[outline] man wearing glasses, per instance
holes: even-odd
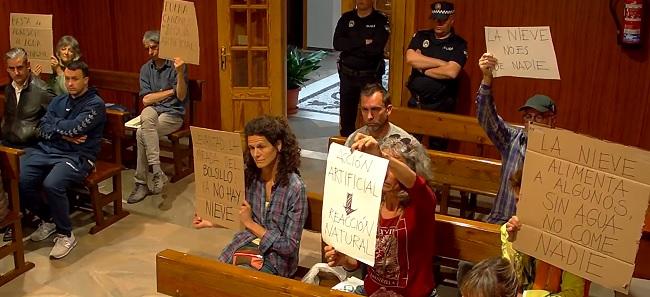
[[[517,170],[523,168],[527,141],[527,130],[530,122],[546,125],[551,127],[555,126],[557,110],[554,101],[546,95],[535,95],[529,98],[524,105],[519,108],[524,121],[524,129],[507,124],[498,114],[491,92],[491,86],[493,78],[492,72],[497,62],[496,58],[491,53],[485,53],[479,60],[479,66],[483,74],[483,78],[478,91],[477,101],[477,111],[478,121],[501,154],[502,159],[501,184],[493,209],[487,219],[489,223],[503,224],[515,213],[516,207],[515,194],[508,178]]]

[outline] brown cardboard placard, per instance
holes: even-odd
[[[242,230],[239,213],[239,207],[245,198],[244,165],[240,135],[236,133],[206,129],[197,127],[190,127],[191,131],[194,157],[195,179],[195,206],[197,215],[202,218],[208,220],[217,225],[236,230]]]
[[[32,69],[37,65],[41,65],[43,73],[53,73],[50,64],[50,59],[54,52],[53,45],[52,15],[14,13],[10,13],[10,44],[11,48],[18,47],[25,49],[28,54]]]
[[[200,50],[198,29],[196,13],[194,3],[189,1],[175,0],[164,0],[160,33],[159,54],[160,58],[172,60],[176,57],[182,58],[185,62],[190,64],[199,65]]]
[[[517,207],[517,215],[524,226],[513,246],[518,250],[584,278],[620,292],[626,293],[634,270],[635,260],[650,195],[650,152],[577,134],[570,131],[531,125],[528,132],[528,142],[523,174],[521,194]]]
[[[560,79],[557,60],[552,40],[551,31],[550,26],[539,26],[535,27],[484,27],[485,32],[486,48],[488,52],[494,55],[498,62],[494,70],[494,77],[507,76],[548,79]]]

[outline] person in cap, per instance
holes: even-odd
[[[338,21],[333,38],[333,45],[336,50],[341,52],[337,64],[340,82],[340,135],[347,137],[354,132],[359,102],[360,89],[365,85],[374,82],[381,82],[381,78],[385,71],[384,49],[389,37],[389,30],[388,17],[373,8],[373,0],[355,0],[356,9],[344,13]]]
[[[507,124],[498,114],[491,92],[491,86],[493,78],[492,72],[498,60],[490,53],[484,53],[479,60],[479,66],[483,74],[483,78],[477,94],[477,114],[479,123],[483,128],[500,153],[502,158],[501,183],[494,206],[487,220],[491,223],[504,224],[516,211],[516,194],[508,178],[516,171],[523,167],[527,141],[527,130],[530,122],[546,125],[551,127],[555,126],[557,110],[555,103],[549,96],[537,94],[529,98],[524,105],[519,108],[524,122],[524,129]]]
[[[406,52],[406,62],[413,68],[406,86],[412,94],[408,103],[409,107],[445,112],[451,112],[455,109],[458,90],[458,76],[467,59],[467,43],[463,38],[455,34],[453,28],[455,17],[454,5],[446,1],[439,1],[431,4],[432,16],[432,29],[418,31],[413,37]],[[446,149],[446,141],[437,140],[430,144],[432,149]]]

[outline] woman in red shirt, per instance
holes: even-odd
[[[388,139],[379,146],[375,138],[358,133],[352,148],[389,159],[388,168],[382,191],[382,200],[379,217],[374,267],[368,267],[368,273],[364,280],[364,288],[368,295],[384,290],[408,297],[422,297],[437,296],[433,270],[434,250],[434,232],[436,197],[422,177],[417,176],[414,170],[417,158],[415,149],[404,139]],[[326,246],[324,250],[329,266],[342,266],[349,271],[359,268],[361,262],[337,251],[332,246]]]

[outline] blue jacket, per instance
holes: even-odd
[[[101,147],[101,143],[106,119],[106,114],[105,103],[98,95],[96,89],[88,89],[82,96],[75,98],[68,94],[61,95],[54,98],[49,105],[45,116],[41,119],[40,128],[40,132],[42,139],[39,143],[39,146],[45,153],[69,156],[73,159],[83,162],[82,158],[94,162]],[[62,136],[80,136],[85,134],[87,137],[86,141],[80,144],[75,144],[62,138]]]

